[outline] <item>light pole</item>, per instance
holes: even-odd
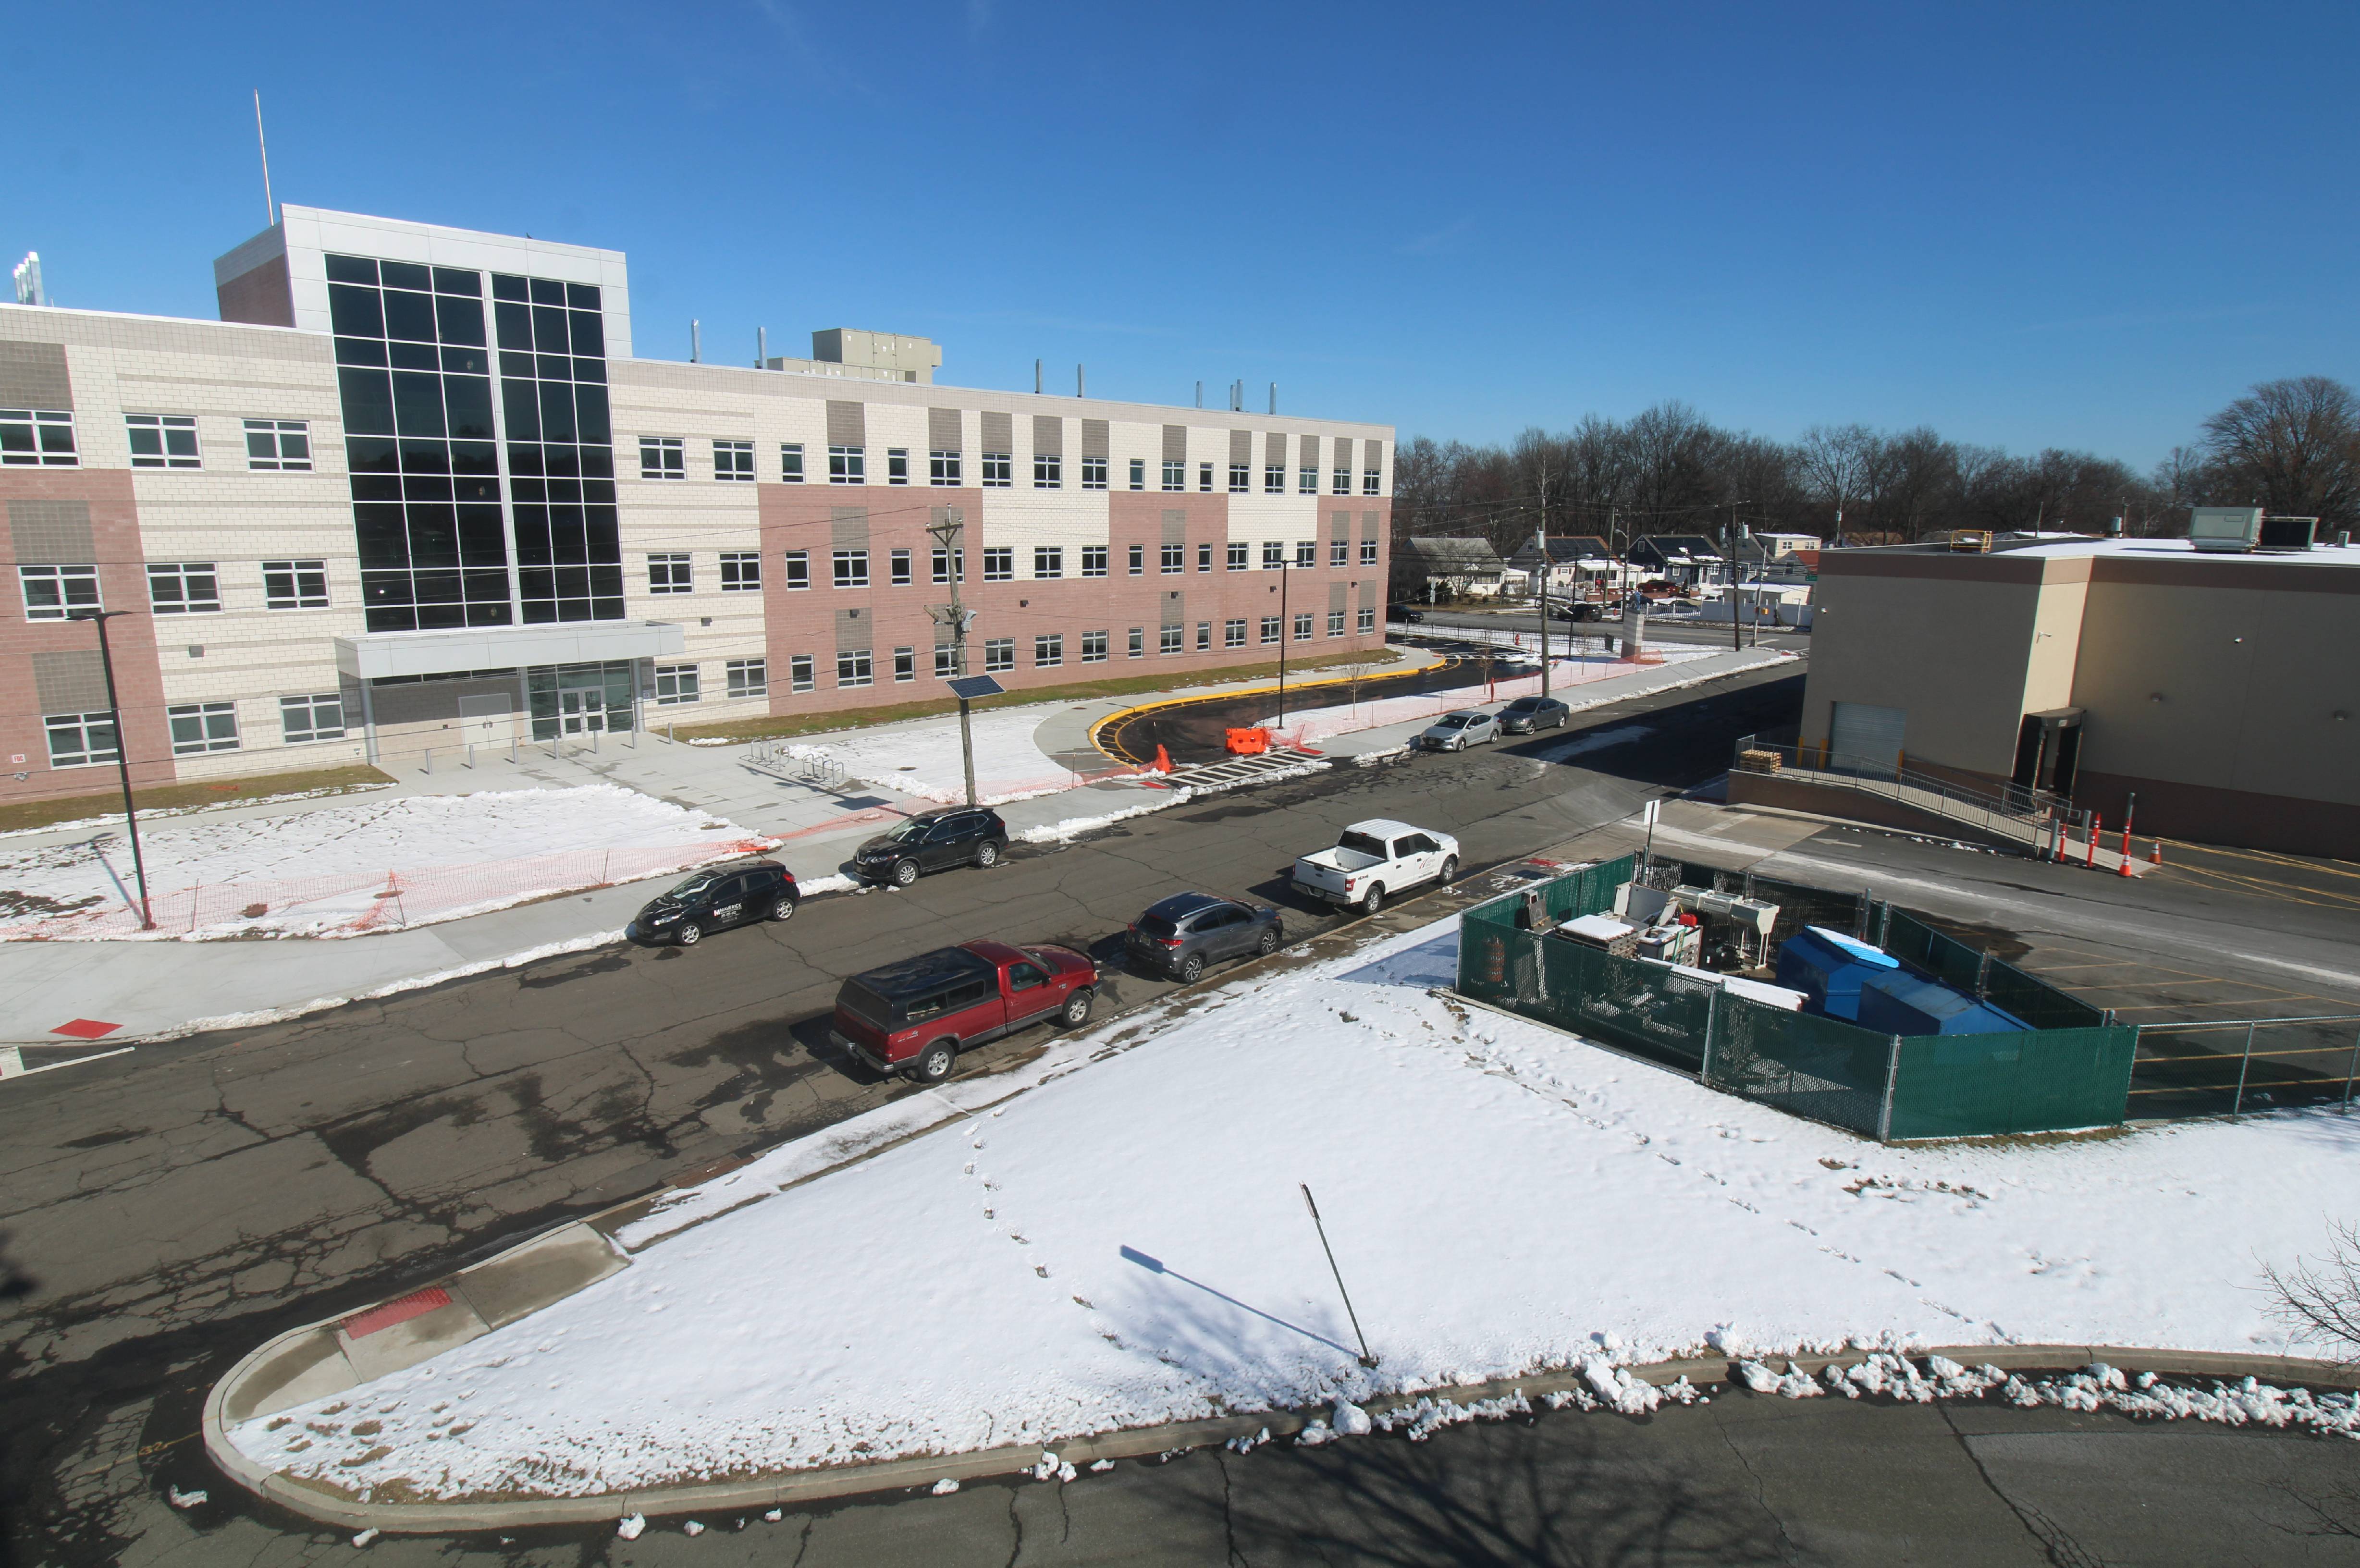
[[[1743,569],[1741,543],[1743,527],[1738,519],[1738,507],[1751,503],[1750,499],[1731,501],[1732,522],[1728,536],[1730,554],[1731,576],[1727,591],[1732,623],[1732,651],[1742,649],[1743,645],[1739,616],[1739,574]]]
[[[142,931],[153,931],[152,910],[136,818],[136,811],[127,759],[127,749],[120,713],[106,624],[109,619],[134,612],[82,609],[70,612],[68,618],[94,623],[98,633],[126,816],[127,834],[134,860],[136,879],[139,888],[139,910]]]
[[[1290,562],[1283,556],[1280,562],[1281,579],[1279,586],[1282,606],[1277,681],[1278,728],[1284,729],[1285,717],[1284,703],[1285,660],[1287,642],[1291,630],[1288,615],[1288,577]]]
[[[966,648],[969,616],[963,607],[959,592],[963,574],[963,507],[945,507],[943,522],[931,525],[927,530],[942,551],[950,591],[949,605],[933,607],[935,620],[946,621],[952,632],[955,679],[967,676]],[[970,808],[978,804],[971,733],[970,702],[966,694],[957,696],[966,801]]]

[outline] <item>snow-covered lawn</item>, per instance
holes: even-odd
[[[1353,703],[1332,703],[1332,697],[1342,689],[1332,685],[1308,689],[1329,705],[1305,709],[1289,708],[1282,732],[1295,745],[1307,745],[1333,735],[1433,717],[1470,706],[1483,706],[1540,692],[1537,648],[1533,648],[1533,674],[1495,681],[1489,693],[1478,687],[1425,694],[1374,699]],[[1551,660],[1551,692],[1579,708],[1581,700],[1571,693],[1580,686],[1633,674],[1649,668],[1605,657],[1559,658]],[[1728,650],[1701,648],[1660,648],[1661,664],[1678,664]]]
[[[615,785],[410,796],[277,815],[165,822],[144,831],[141,841],[156,921],[161,935],[331,934],[456,918],[566,890],[652,876],[751,850],[768,842],[736,824]],[[134,866],[120,833],[93,849],[90,841],[0,849],[0,938],[137,935],[113,876],[132,889]]]
[[[362,1489],[397,1483],[426,1497],[492,1488],[574,1494],[748,1471],[1059,1439],[1092,1431],[1514,1375],[1606,1354],[1625,1363],[1689,1354],[2018,1341],[2282,1351],[2257,1276],[2323,1244],[2329,1222],[2360,1214],[2360,1118],[2291,1113],[2070,1142],[1885,1149],[1710,1091],[1538,1027],[1428,996],[1453,975],[1456,931],[1438,924],[1352,957],[1224,991],[1160,1029],[1133,1020],[1054,1045],[1012,1099],[782,1192],[846,1127],[785,1148],[640,1224],[635,1241],[752,1198],[645,1247],[629,1269],[535,1315],[355,1392],[236,1429],[235,1443],[261,1463]],[[1366,1372],[1295,1183],[1310,1183],[1380,1367]],[[923,1124],[978,1080],[877,1112]]]
[[[966,800],[958,720],[951,715],[815,737],[786,747],[789,757],[828,757],[841,764],[848,779],[943,803],[957,803]],[[984,803],[998,804],[1073,788],[1076,776],[1057,767],[1034,743],[1034,732],[1057,710],[1048,704],[1032,704],[975,713],[970,719],[978,797]]]

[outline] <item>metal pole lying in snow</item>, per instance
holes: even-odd
[[[1299,1183],[1300,1191],[1319,1235],[1328,1258],[1360,1347],[1359,1361],[1361,1367],[1374,1369],[1380,1361],[1369,1352],[1364,1334],[1361,1330],[1324,1230],[1324,1224],[1306,1183]]]

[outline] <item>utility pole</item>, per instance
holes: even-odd
[[[1287,642],[1291,628],[1288,614],[1288,578],[1291,562],[1282,557],[1280,568],[1282,573],[1280,586],[1282,608],[1278,661],[1278,727],[1284,728],[1285,713],[1284,704],[1285,660]]]
[[[109,619],[133,612],[82,609],[70,612],[69,619],[94,622],[98,632],[108,699],[110,723],[113,728],[127,831],[140,897],[141,931],[155,930],[138,832],[127,757],[127,745],[121,718],[106,623]]]
[[[1546,467],[1545,455],[1541,458],[1539,472],[1539,524],[1535,540],[1540,555],[1539,583],[1541,681],[1540,694],[1545,701],[1550,695],[1550,643],[1548,583],[1553,566],[1546,529]]]
[[[966,649],[971,614],[964,609],[959,590],[963,574],[963,507],[945,507],[943,520],[930,525],[928,532],[943,553],[950,592],[950,604],[928,607],[934,621],[951,627],[955,677],[964,678],[967,672]],[[958,697],[961,746],[967,804],[971,808],[978,803],[971,730],[970,701],[964,695]]]
[[[1732,574],[1728,591],[1732,625],[1732,651],[1743,649],[1742,630],[1739,619],[1740,602],[1738,572],[1742,571],[1742,525],[1738,518],[1738,507],[1742,503],[1732,501],[1732,523],[1729,536],[1731,561]]]

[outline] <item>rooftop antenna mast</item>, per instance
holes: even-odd
[[[257,140],[266,195],[266,215],[267,226],[275,226],[277,223],[275,202],[273,199],[268,161],[267,142],[264,133],[263,119],[258,89],[255,89],[254,98],[257,132]]]

